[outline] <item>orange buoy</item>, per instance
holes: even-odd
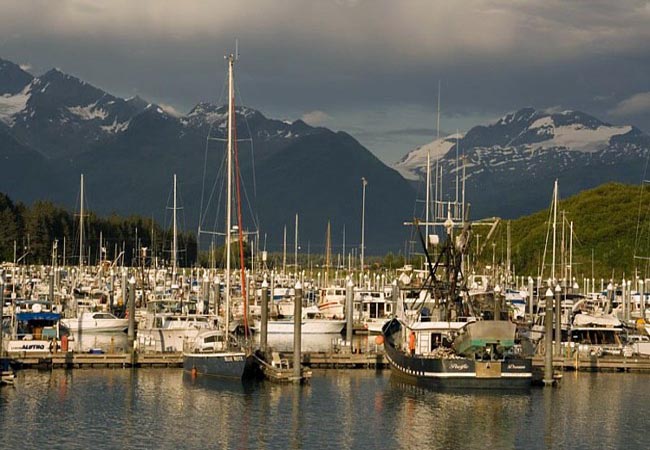
[[[384,337],[383,335],[379,335],[375,337],[375,343],[378,345],[382,345],[384,342]]]

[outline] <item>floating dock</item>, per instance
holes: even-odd
[[[307,366],[314,368],[354,369],[380,369],[389,367],[388,362],[383,352],[364,352],[360,353],[338,352],[311,352],[302,354],[302,363]]]
[[[630,372],[650,372],[650,358],[613,356],[607,356],[597,357],[595,356],[553,357],[553,367],[557,369],[568,371],[607,371]],[[544,367],[544,358],[541,356],[536,356],[533,359],[533,367]]]
[[[69,352],[63,353],[15,356],[11,358],[13,365],[22,368],[72,368],[117,367],[121,368],[134,367],[182,367],[182,353],[147,353],[137,354],[132,358],[131,354],[119,353],[105,353],[99,354]],[[384,369],[390,367],[383,351],[370,351],[368,352],[306,352],[302,354],[302,364],[310,368],[327,369]],[[552,364],[556,370],[567,371],[608,371],[631,372],[650,372],[650,358],[613,356],[589,357],[555,357]],[[533,359],[533,366],[539,368],[544,367],[544,358],[536,355]],[[282,360],[292,364],[292,354],[283,352],[279,354]]]
[[[118,367],[122,368],[131,367],[182,367],[182,353],[150,353],[136,354],[133,358],[131,354],[121,353],[105,353],[99,354],[69,352],[65,353],[61,353],[37,355],[27,355],[20,357],[15,357],[11,360],[20,368],[82,368],[105,367]]]
[[[45,354],[24,355],[12,357],[12,363],[19,368],[79,368],[108,367],[122,368],[133,367],[182,367],[182,353],[147,353],[137,354],[132,358],[131,354],[119,353],[106,353],[96,354],[71,352],[63,353]],[[359,369],[388,368],[388,363],[382,352],[347,353],[343,352],[307,352],[302,354],[302,365],[312,368],[335,369]],[[289,364],[293,363],[292,353],[281,353],[280,357]]]

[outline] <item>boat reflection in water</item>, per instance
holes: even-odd
[[[391,412],[396,422],[395,430],[397,442],[408,442],[410,448],[520,448],[521,428],[517,421],[523,420],[533,405],[530,394],[525,391],[504,392],[487,390],[437,391],[414,385],[392,376],[384,396],[385,402],[392,401]],[[397,403],[395,398],[401,398]]]
[[[642,409],[650,402],[650,390],[644,388],[648,380],[648,374],[622,373],[577,373],[564,377],[562,389],[533,389],[527,393],[496,391],[442,392],[401,383],[386,371],[350,370],[316,370],[308,386],[245,383],[241,381],[183,375],[179,369],[97,369],[89,370],[18,371],[14,387],[0,389],[0,448],[51,448],[55,436],[57,448],[138,449],[161,448],[266,448],[270,449],[311,448],[445,449],[454,448],[473,449],[620,448],[639,450],[647,448],[647,419]]]
[[[227,393],[237,395],[246,394],[250,394],[259,389],[262,382],[260,380],[243,378],[209,377],[195,376],[191,372],[183,371],[183,382],[185,386],[206,391],[217,391],[221,393]]]

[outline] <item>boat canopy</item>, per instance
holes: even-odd
[[[38,312],[40,313],[32,312],[26,312],[24,313],[20,313],[16,314],[16,319],[19,321],[25,321],[42,320],[55,321],[61,319],[61,314],[57,313],[47,312]]]

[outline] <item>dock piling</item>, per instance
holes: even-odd
[[[129,350],[131,357],[131,363],[133,364],[134,360],[135,350],[134,342],[135,344],[135,285],[136,281],[133,275],[128,281],[128,320],[129,318],[128,327],[128,342]]]
[[[534,293],[533,278],[529,276],[528,279],[528,298],[529,314],[530,320],[533,320],[534,312]]]
[[[293,375],[295,380],[301,380],[301,333],[302,311],[302,284],[298,280],[294,290],[295,292],[294,319],[294,344],[293,367]]]
[[[354,284],[351,278],[348,278],[346,285],[345,295],[346,303],[345,307],[346,323],[346,342],[351,352],[352,349],[353,320],[354,310],[353,304],[354,290]]]
[[[543,382],[545,386],[553,386],[553,350],[552,346],[553,316],[553,292],[550,287],[546,290],[545,313],[545,326],[544,343],[545,355],[544,353],[545,361]]]
[[[261,317],[260,340],[260,348],[262,353],[266,356],[267,346],[268,322],[268,312],[269,292],[267,280],[265,274],[261,287]]]

